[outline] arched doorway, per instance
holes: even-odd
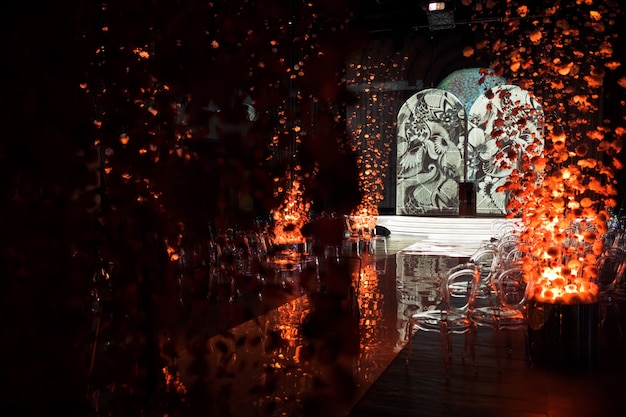
[[[530,93],[516,86],[504,84],[495,86],[478,95],[467,112],[472,97],[464,97],[464,102],[451,92],[439,88],[423,90],[411,96],[403,105],[398,113],[396,203],[396,215],[458,215],[460,206],[459,191],[460,184],[473,184],[475,191],[475,214],[500,216],[505,214],[509,196],[498,189],[507,179],[513,169],[520,168],[518,155],[511,154],[512,149],[525,153],[526,145],[543,139],[542,123],[543,110]]]

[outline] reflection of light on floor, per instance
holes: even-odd
[[[370,386],[379,378],[406,343],[404,331],[406,326],[402,322],[409,294],[402,296],[401,291],[417,292],[431,286],[439,273],[459,262],[459,258],[401,251],[415,243],[414,238],[391,237],[387,243],[395,254],[383,258],[377,253],[363,258],[357,296],[359,350],[355,355],[345,354],[332,363],[321,362],[310,354],[311,345],[318,342],[304,339],[301,327],[314,307],[312,300],[305,294],[242,324],[200,342],[204,344],[202,355],[209,368],[204,382],[209,386],[211,401],[214,406],[213,414],[222,414],[225,409],[232,415],[303,415],[302,404],[313,396],[333,396],[338,388],[335,373],[338,367],[350,374],[357,390],[354,402],[358,401]],[[189,391],[197,378],[184,372],[199,358],[193,356],[194,349],[181,349],[178,361],[182,382]],[[346,414],[352,404],[338,403],[331,405],[338,411],[336,415]],[[231,394],[223,396],[224,390]],[[420,300],[413,294],[416,303]]]
[[[444,256],[436,256],[426,253],[401,250],[396,253],[396,278],[397,314],[397,326],[398,338],[395,348],[396,352],[405,347],[406,342],[408,319],[415,312],[428,310],[436,307],[436,301],[439,292],[438,281],[441,275],[458,263],[461,258]],[[412,244],[409,248],[414,247]]]
[[[369,382],[373,381],[372,376],[379,374],[378,370],[387,366],[387,362],[381,362],[377,360],[377,351],[376,347],[382,343],[379,332],[384,332],[384,327],[382,318],[383,312],[382,304],[384,301],[384,293],[379,290],[379,276],[376,270],[376,264],[369,264],[364,267],[362,271],[358,299],[360,318],[360,342],[361,352],[357,368],[357,375],[360,380]]]
[[[292,413],[301,405],[303,395],[310,391],[316,374],[315,369],[307,361],[302,359],[302,348],[304,343],[301,332],[301,326],[306,316],[310,311],[308,296],[303,296],[295,299],[289,303],[279,306],[275,311],[270,313],[268,319],[268,325],[269,335],[273,331],[277,333],[275,343],[265,345],[264,355],[273,372],[265,372],[266,378],[263,382],[267,389],[266,395],[260,401],[266,403],[271,402],[271,407],[278,406],[285,411],[290,409]]]
[[[470,257],[479,247],[475,244],[464,244],[464,242],[453,243],[449,242],[437,242],[426,240],[417,242],[403,249],[403,252],[414,253],[425,255],[443,255],[457,257]]]

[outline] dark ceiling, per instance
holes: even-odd
[[[373,34],[378,34],[382,35],[396,31],[429,31],[429,25],[426,11],[429,0],[366,0],[361,3],[360,8],[353,22],[355,28],[365,30]],[[467,22],[472,16],[475,13],[471,6],[464,6],[460,0],[447,0],[447,7],[451,7],[454,11],[455,19],[457,23]]]

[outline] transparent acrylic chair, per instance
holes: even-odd
[[[472,255],[469,260],[469,262],[476,264],[479,268],[481,275],[481,281],[488,281],[495,270],[496,266],[499,262],[498,257],[498,247],[496,243],[492,242],[488,242],[481,245]],[[482,288],[489,288],[486,285]]]
[[[471,322],[471,348],[472,360],[475,367],[475,345],[477,332],[480,327],[488,328],[495,333],[493,339],[498,369],[500,369],[502,355],[501,350],[501,338],[504,333],[508,357],[512,352],[512,341],[510,331],[522,331],[524,336],[524,348],[527,353],[526,345],[528,341],[526,304],[527,300],[527,287],[520,264],[493,274],[488,282],[478,281],[472,288],[469,310],[469,318]],[[490,287],[485,289],[485,285]]]
[[[422,311],[412,314],[407,325],[408,348],[406,362],[408,366],[412,353],[413,335],[420,331],[437,332],[441,335],[441,340],[446,376],[449,377],[452,358],[452,334],[468,334],[471,324],[468,318],[468,311],[471,291],[471,287],[480,277],[479,267],[473,263],[464,263],[451,268],[440,281],[439,294],[439,301],[433,309]],[[466,340],[464,344],[463,359],[465,356],[465,350],[468,345]]]
[[[620,323],[619,302],[618,303],[620,289],[623,282],[626,269],[626,252],[618,247],[612,247],[605,250],[599,257],[597,263],[597,271],[598,269],[597,282],[599,287],[598,294],[598,304],[600,317],[599,324],[600,328],[604,327],[606,321],[608,308],[612,308],[614,317],[615,316],[618,328],[619,336],[623,338],[623,331]]]
[[[507,236],[514,235],[520,232],[524,228],[523,224],[518,221],[509,219],[496,219],[491,225],[491,233],[492,237],[496,240],[500,240]]]
[[[373,243],[372,239],[375,235],[376,220],[376,216],[345,215],[346,231],[346,235],[344,238],[342,250],[343,254],[356,253],[357,256],[373,252]]]
[[[501,239],[483,243],[470,258],[470,262],[477,264],[480,267],[482,280],[479,287],[483,293],[481,296],[487,296],[493,289],[492,283],[494,278],[504,270],[512,268],[523,257],[523,253],[519,248],[519,237],[513,233],[503,236]]]

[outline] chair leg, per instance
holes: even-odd
[[[613,304],[614,315],[616,319],[618,328],[618,334],[620,338],[623,338],[624,334],[623,335],[623,330],[621,324],[621,318],[619,308],[619,304],[615,299],[612,304]]]
[[[465,363],[466,356],[467,354],[467,350],[471,348],[472,344],[472,339],[471,341],[472,334],[471,330],[468,329],[464,334],[464,345],[462,355],[462,362]]]
[[[505,331],[505,335],[506,341],[505,339],[506,354],[509,359],[512,355],[513,350],[512,343],[512,339],[510,331]]]
[[[601,302],[600,301],[598,311],[599,309],[599,315],[598,326],[603,329],[607,314],[606,309],[607,311],[607,307],[606,303]]]
[[[385,237],[379,236],[374,236],[372,239],[373,244],[374,242],[375,248],[377,251],[378,242],[382,241],[383,245],[383,250],[385,255],[388,255],[387,242]]]
[[[527,362],[531,368],[533,367],[534,363],[531,353],[531,346],[529,334],[528,330],[528,326],[527,326],[523,328],[524,338],[524,342],[526,357]]]
[[[618,330],[618,334],[620,338],[623,338],[623,330],[621,324],[621,320],[619,308],[619,302],[616,300],[611,300],[604,303],[600,303],[599,310],[599,328],[604,328],[608,312],[607,311],[609,305],[612,307],[613,315],[615,319]]]
[[[452,334],[447,328],[446,324],[442,323],[440,331],[444,364],[445,370],[446,379],[449,379],[450,377],[452,358]]]
[[[412,322],[409,318],[409,321],[407,325],[408,329],[407,330],[407,342],[408,346],[407,349],[407,353],[405,365],[408,366],[409,362],[412,352],[412,330],[413,324],[412,326]]]
[[[477,328],[479,327],[474,324],[470,327],[469,333],[471,334],[469,335],[470,341],[470,351],[472,363],[473,368],[474,366],[474,371],[475,375],[478,375],[478,369],[476,364],[475,351],[475,347],[477,335]]]
[[[500,340],[502,337],[502,331],[499,326],[500,325],[496,325],[494,328],[495,353],[496,357],[497,371],[499,373],[501,373],[502,365],[501,367],[502,356],[501,349],[502,349],[501,345]],[[507,336],[508,332],[505,331],[505,337]]]

